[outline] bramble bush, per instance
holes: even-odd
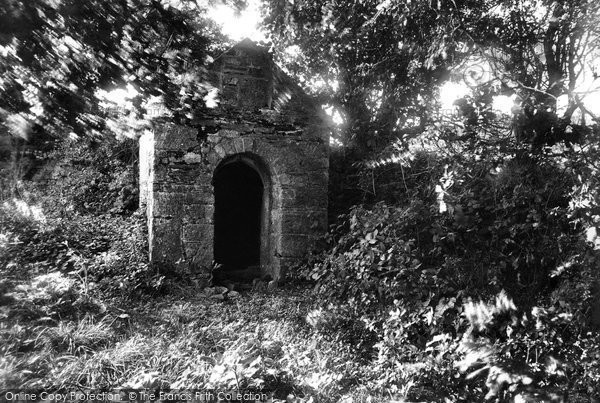
[[[98,141],[88,140],[62,140],[48,156],[49,163],[34,176],[35,181],[28,184],[34,187],[31,196],[39,199],[46,211],[55,211],[63,214],[72,211],[82,214],[94,214],[113,213],[130,215],[138,208],[137,165],[137,142],[133,139],[126,138],[119,140],[109,136]]]
[[[599,345],[590,325],[594,296],[593,288],[598,279],[594,232],[597,182],[588,163],[594,149],[579,150],[557,147],[532,151],[508,138],[474,137],[462,143],[453,131],[440,128],[418,139],[418,144],[394,147],[387,156],[363,165],[355,186],[364,188],[364,203],[339,216],[327,238],[328,249],[310,260],[299,275],[315,283],[319,315],[308,319],[324,337],[345,332],[345,340],[370,351],[365,355],[375,363],[370,377],[373,389],[417,399],[483,400],[532,399],[534,395],[545,401],[564,401],[566,389],[574,401],[584,396],[597,396],[600,370],[595,361]]]
[[[35,181],[19,180],[13,186],[16,191],[15,195],[2,201],[0,208],[1,245],[3,252],[0,257],[0,262],[11,276],[32,276],[57,271],[76,279],[81,283],[85,292],[101,293],[106,296],[129,297],[155,292],[163,288],[165,278],[149,265],[147,255],[146,221],[142,214],[135,212],[137,208],[137,187],[133,173],[136,162],[135,142],[131,140],[120,141],[108,139],[98,143],[70,141],[62,141],[51,151],[48,163],[36,173],[30,175]]]

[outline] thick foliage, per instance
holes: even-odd
[[[387,391],[422,398],[442,398],[473,400],[535,395],[559,398],[561,388],[569,388],[574,395],[592,393],[600,369],[587,354],[598,349],[597,339],[586,334],[590,318],[597,258],[594,251],[582,236],[585,221],[572,203],[574,189],[581,189],[571,166],[563,159],[523,152],[514,157],[480,153],[487,149],[476,144],[436,154],[414,150],[397,156],[403,165],[388,163],[372,164],[362,172],[363,186],[371,193],[364,200],[387,200],[352,209],[340,217],[329,238],[330,248],[304,269],[303,276],[315,282],[321,310],[310,320],[325,336],[345,326],[346,339],[363,348],[372,348],[372,358],[377,357],[372,377],[375,386]],[[492,295],[499,295],[493,304],[475,303],[471,299],[487,301]]]
[[[333,249],[324,259],[306,274],[312,279],[318,281],[318,292],[338,299],[358,308],[363,312],[370,312],[390,303],[396,298],[411,295],[416,292],[422,297],[421,291],[427,294],[426,290],[407,289],[407,284],[413,283],[424,274],[420,268],[421,264],[413,239],[402,239],[413,226],[418,224],[418,216],[417,209],[396,209],[379,203],[369,210],[359,207],[352,210],[338,229]]]
[[[515,138],[539,146],[563,140],[567,142],[577,141],[581,122],[576,116],[580,113],[589,119],[598,120],[583,102],[587,93],[586,75],[595,75],[590,67],[600,50],[598,44],[600,9],[595,1],[536,1],[441,0],[437,2],[393,0],[386,1],[340,0],[287,2],[273,0],[265,2],[266,24],[284,62],[305,84],[344,115],[342,142],[367,150],[378,150],[393,138],[418,136],[434,118],[437,88],[450,79],[457,82],[460,75],[469,86],[487,85],[489,96],[518,94],[520,100],[515,105]],[[569,100],[565,111],[558,111],[556,98],[562,95]],[[466,109],[474,108],[469,102]]]
[[[33,176],[36,181],[16,180],[12,186],[15,190],[12,198],[5,199],[0,209],[0,224],[3,252],[0,257],[0,262],[14,276],[24,273],[31,276],[58,271],[76,280],[88,292],[101,292],[109,295],[126,297],[161,288],[164,277],[148,266],[146,224],[143,215],[134,212],[138,204],[136,179],[133,173],[136,162],[136,145],[132,140],[118,141],[107,141],[100,143],[78,142],[72,141],[62,142],[50,155],[53,159]]]
[[[95,216],[70,213],[67,220],[65,215],[57,217],[43,215],[42,210],[36,206],[32,207],[21,201],[6,201],[0,209],[0,227],[2,231],[0,265],[5,267],[10,278],[16,279],[59,271],[77,281],[87,292],[126,297],[157,288],[161,280],[148,266],[145,227],[145,220],[138,215],[127,217],[106,214]]]
[[[175,119],[186,119],[192,109],[204,106],[203,97],[207,90],[200,73],[212,41],[219,42],[223,39],[214,24],[206,18],[205,2],[179,1],[176,7],[160,1],[132,0],[116,2],[101,0],[83,2],[67,0],[59,2],[42,0],[22,1],[3,0],[0,10],[0,42],[4,53],[0,66],[4,78],[0,82],[0,116],[4,125],[13,135],[28,138],[50,133],[56,138],[64,138],[73,132],[82,137],[95,137],[103,131],[110,119],[99,107],[98,90],[109,91],[129,84],[135,87],[139,94],[133,102],[135,111],[142,115],[141,104],[151,96],[161,96],[165,107],[172,111]],[[244,2],[233,1],[237,6]]]
[[[62,141],[48,157],[49,164],[34,177],[38,185],[42,185],[38,193],[46,210],[73,211],[82,214],[100,214],[108,212],[129,215],[138,208],[137,163],[137,141],[130,139],[117,140],[108,138],[100,142],[76,141]]]

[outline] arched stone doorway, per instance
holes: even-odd
[[[237,154],[223,160],[215,170],[213,180],[215,200],[214,221],[214,261],[221,264],[226,271],[235,271],[244,270],[252,267],[258,269],[268,264],[269,251],[270,181],[268,173],[262,163],[254,156],[250,154]]]

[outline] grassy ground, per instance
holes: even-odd
[[[476,344],[464,335],[468,317],[453,298],[431,302],[412,297],[405,300],[409,309],[394,309],[379,327],[328,305],[328,291],[320,284],[320,294],[312,293],[312,286],[289,285],[275,290],[232,293],[223,287],[198,288],[188,272],[163,267],[159,273],[147,264],[143,216],[98,216],[71,214],[68,220],[58,216],[38,220],[30,208],[19,218],[19,204],[0,206],[0,285],[0,390],[10,388],[92,392],[126,388],[227,390],[253,388],[271,393],[275,402],[375,402],[410,397],[411,401],[482,401],[488,390],[507,384],[491,370],[504,368],[504,358],[489,354],[487,347],[511,352],[514,363],[503,374],[537,373],[539,387],[551,391],[568,384],[570,402],[597,402],[586,396],[598,396],[598,338],[564,332],[574,326],[539,324],[517,328],[519,335],[513,338],[505,332]],[[481,350],[484,363],[490,370],[475,379],[456,365]],[[547,357],[538,358],[538,350],[564,359],[565,374],[559,380],[556,369],[543,370]],[[494,328],[495,319],[490,314],[498,303],[476,304]],[[532,394],[540,390],[511,381],[516,386]],[[348,279],[341,279],[336,286],[347,287]],[[371,292],[362,291],[361,297],[373,297]],[[523,359],[530,366],[521,371]],[[420,276],[413,284],[422,284]],[[526,350],[526,357],[517,355]]]
[[[159,288],[148,285],[155,280],[163,282],[161,275],[146,276],[150,271],[145,260],[143,217],[101,216],[70,214],[66,220],[58,214],[36,217],[29,207],[19,210],[20,204],[6,202],[0,205],[0,389],[16,388],[89,391],[125,388],[202,389],[221,389],[260,388],[273,394],[276,399],[286,399],[290,394],[307,401],[338,401],[348,394],[362,394],[362,378],[368,370],[367,359],[358,352],[359,348],[337,334],[319,328],[319,311],[314,309],[315,301],[309,290],[295,285],[270,291],[249,291],[233,294],[214,288],[209,290],[195,287],[193,281],[168,279],[161,295],[150,295]]]
[[[2,295],[0,339],[0,388],[11,387],[90,390],[132,387],[184,389],[195,388],[223,389],[262,388],[273,393],[275,398],[284,399],[291,394],[303,400],[338,401],[345,393],[360,394],[360,375],[364,369],[351,344],[323,336],[305,321],[311,306],[306,290],[290,287],[269,292],[249,292],[231,297],[214,289],[197,289],[191,286],[174,290],[166,296],[126,303],[116,300],[102,301],[84,293],[78,281],[57,272],[19,281],[16,276],[2,282]]]

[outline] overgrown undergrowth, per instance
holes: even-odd
[[[498,153],[455,142],[444,142],[444,136],[436,132],[432,137],[433,146],[399,147],[392,157],[361,166],[357,182],[366,188],[364,203],[341,215],[328,237],[328,248],[307,264],[299,275],[313,284],[322,308],[312,321],[332,334],[343,334],[376,354],[371,385],[376,390],[420,401],[594,401],[600,397],[599,340],[594,315],[598,308],[598,251],[596,240],[598,181],[585,170],[587,154],[573,152],[555,155],[525,152],[521,146],[505,142]]]
[[[229,390],[249,388],[265,390],[277,399],[285,399],[290,395],[333,402],[360,384],[362,369],[365,361],[358,358],[355,347],[342,340],[325,339],[304,320],[313,306],[309,290],[292,286],[272,293],[250,292],[240,294],[230,293],[218,288],[201,289],[181,273],[169,272],[149,265],[146,256],[145,220],[140,214],[126,215],[103,212],[92,214],[78,210],[53,212],[40,203],[10,198],[0,206],[0,222],[2,227],[0,301],[0,388],[63,390],[87,390],[137,388]]]
[[[409,165],[368,171],[375,196],[341,215],[327,237],[327,249],[296,270],[291,282],[275,292],[231,293],[218,287],[200,289],[186,269],[154,267],[148,263],[144,215],[124,208],[123,192],[117,191],[128,171],[122,163],[104,165],[104,156],[80,171],[72,167],[73,154],[66,154],[69,185],[61,186],[64,175],[42,188],[22,183],[16,196],[2,201],[0,214],[0,388],[95,389],[143,388],[178,389],[261,389],[288,401],[497,401],[590,402],[600,398],[600,339],[592,323],[598,280],[597,185],[594,175],[575,177],[578,162],[525,157],[500,160],[413,152]],[[92,158],[85,152],[74,152],[77,161]],[[90,182],[96,171],[106,173],[101,181]]]
[[[357,382],[359,363],[354,357],[349,346],[332,341],[324,342],[314,334],[304,321],[309,305],[305,291],[300,289],[289,289],[271,294],[250,293],[235,299],[218,302],[208,297],[201,289],[187,288],[174,295],[156,298],[148,302],[132,302],[126,306],[105,301],[105,310],[101,313],[88,312],[79,307],[80,319],[68,318],[54,320],[47,316],[32,321],[25,316],[24,309],[37,310],[53,299],[62,298],[76,286],[64,276],[48,275],[34,281],[38,290],[45,298],[30,298],[21,293],[20,287],[7,294],[14,298],[13,304],[3,307],[1,387],[39,388],[66,390],[76,388],[105,389],[138,388],[231,390],[249,388],[264,389],[278,398],[286,398],[289,394],[332,399],[341,395],[345,385]]]

